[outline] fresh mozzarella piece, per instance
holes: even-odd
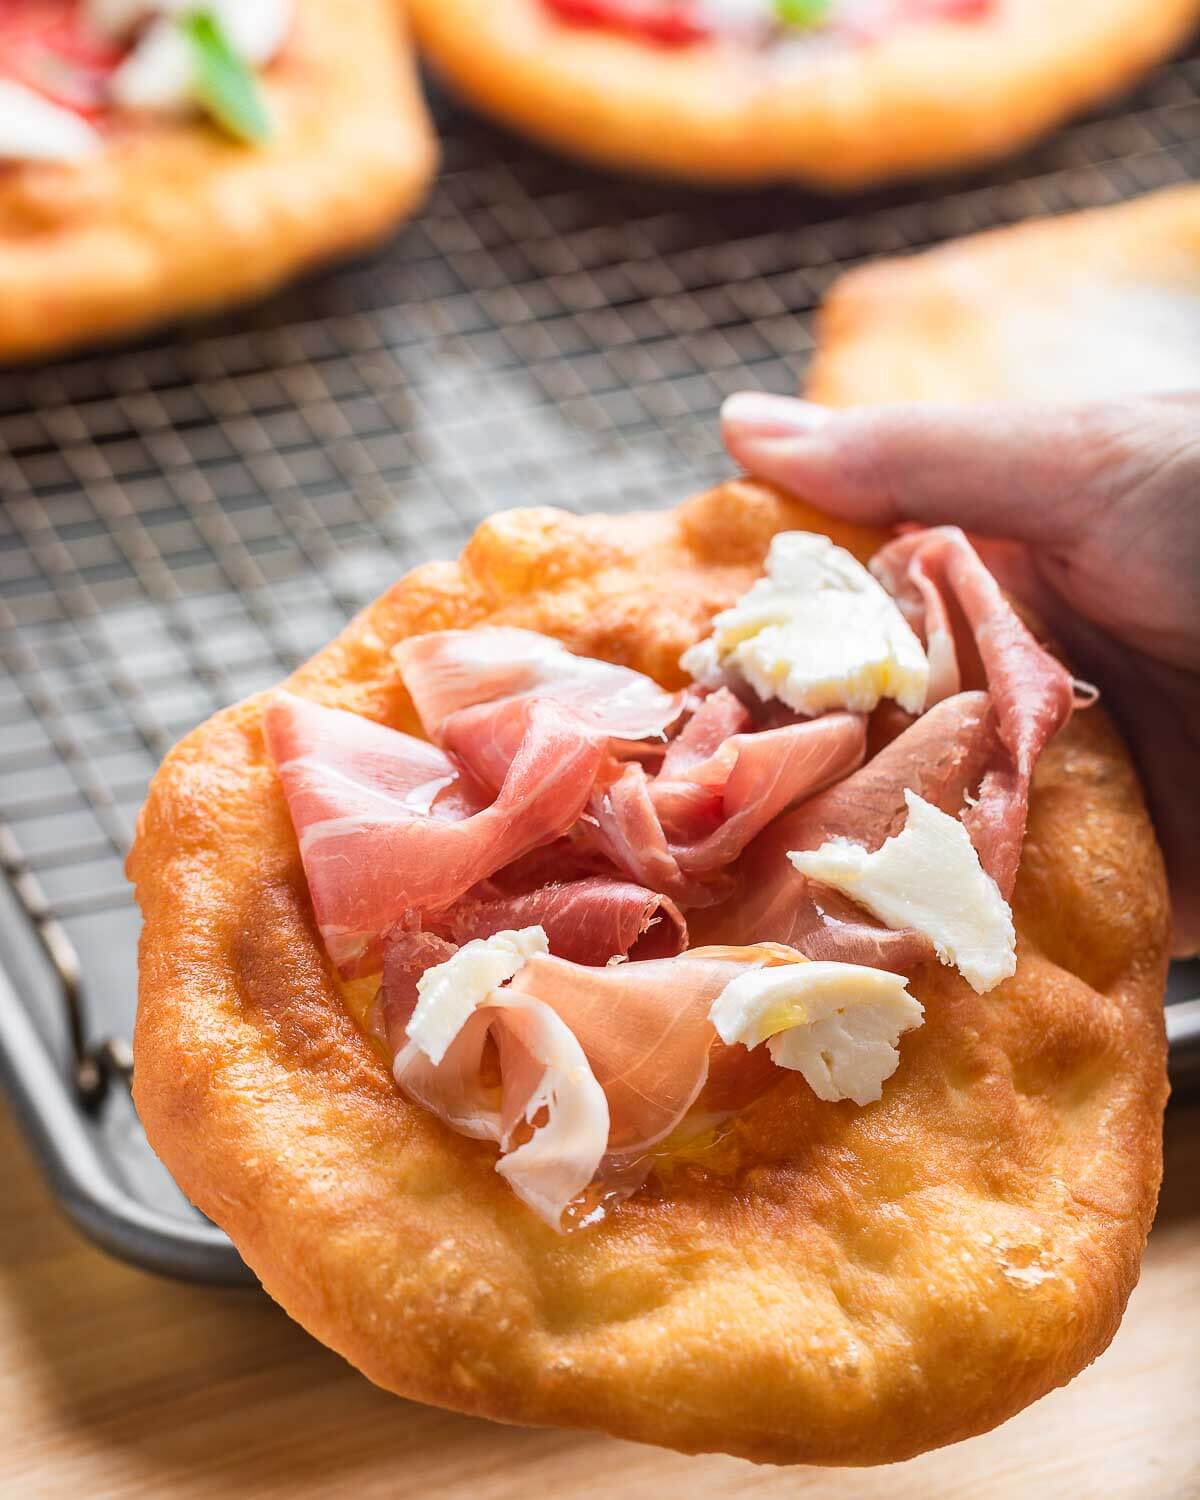
[[[130,54],[112,75],[109,86],[110,97],[118,105],[126,109],[168,111],[186,107],[193,101],[194,59],[187,38],[173,19],[162,17],[151,24]]]
[[[294,0],[219,0],[213,8],[222,23],[232,45],[249,64],[259,67],[271,61],[282,48],[292,25]]]
[[[13,82],[0,79],[0,160],[30,160],[70,162],[87,158],[100,148],[100,138],[96,131],[75,113],[58,106],[34,91]]]
[[[929,680],[929,665],[921,644],[887,592],[851,554],[817,533],[791,532],[775,536],[766,559],[765,574],[733,607],[716,615],[712,637],[684,653],[680,664],[694,679],[708,686],[747,684],[763,701],[775,697],[799,713],[813,715],[840,708],[869,713],[882,698],[892,698],[912,714],[923,711]]]
[[[500,931],[489,937],[468,942],[443,963],[426,971],[416,985],[419,998],[407,1028],[408,1040],[435,1065],[441,1063],[451,1042],[458,1035],[469,1016],[488,999],[490,992],[510,980],[533,954],[550,951],[544,928],[535,926],[517,930]]]
[[[892,929],[916,929],[931,940],[940,961],[957,969],[977,993],[984,994],[1016,971],[1015,932],[1011,911],[994,880],[984,870],[964,825],[909,790],[904,791],[909,814],[904,829],[873,853],[843,838],[833,839],[814,851],[789,852],[787,858],[802,875],[841,891]]]
[[[756,35],[772,28],[778,22],[778,10],[775,0],[696,0],[693,15],[696,24],[710,32]]]
[[[592,1182],[606,1150],[610,1131],[610,1115],[606,1095],[596,1079],[579,1042],[564,1021],[546,1003],[505,990],[497,998],[503,1005],[503,1024],[540,1071],[520,1117],[535,1130],[528,1141],[509,1151],[510,1134],[501,1143],[504,1154],[497,1163],[496,1171],[508,1181],[516,1195],[553,1228],[560,1229],[563,1210]],[[535,1124],[544,1110],[544,1124]]]
[[[880,1099],[883,1083],[899,1065],[899,1035],[923,1024],[923,1007],[908,993],[903,976],[878,969],[840,962],[803,962],[747,970],[726,986],[711,1008],[710,1019],[722,1041],[753,1048],[765,1041],[777,1066],[800,1072],[819,1099],[831,1102],[848,1099],[861,1106]]]
[[[158,14],[113,76],[110,86],[113,101],[125,108],[168,111],[185,108],[193,102],[194,63],[191,48],[176,18],[196,8],[192,0],[163,0],[153,5],[122,4],[117,0],[93,0],[91,23],[106,34],[123,35],[145,14]],[[250,66],[259,67],[271,61],[285,42],[292,20],[293,0],[214,0],[208,8],[219,22],[231,45]]]
[[[247,62],[257,66],[270,61],[284,44],[292,22],[294,0],[211,0],[204,8],[216,17],[233,46]],[[83,11],[86,24],[98,36],[118,40],[129,36],[141,22],[153,16],[174,17],[187,14],[199,8],[194,0],[85,0]]]

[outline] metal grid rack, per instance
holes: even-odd
[[[350,615],[416,561],[453,552],[489,511],[532,502],[601,511],[670,503],[728,471],[714,420],[723,396],[744,386],[792,392],[812,346],[810,314],[833,279],[851,264],[1026,217],[1092,206],[1195,177],[1200,163],[1200,53],[1166,67],[1120,109],[1079,122],[1024,158],[985,175],[843,201],[779,192],[718,197],[615,181],[552,160],[443,107],[444,170],[427,209],[374,259],[315,278],[254,309],[143,345],[0,374],[0,868],[0,952],[0,1065],[54,1185],[82,1226],[110,1247],[161,1269],[226,1279],[239,1273],[231,1247],[189,1210],[146,1147],[124,1090],[105,1085],[126,1071],[135,984],[136,913],[121,867],[149,775],[173,741],[216,708],[275,681],[323,644]]]

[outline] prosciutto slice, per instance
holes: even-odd
[[[864,717],[840,712],[758,733],[736,733],[719,741],[716,721],[733,722],[736,700],[723,688],[709,698],[667,755],[660,775],[652,779],[638,763],[625,764],[617,778],[593,798],[589,811],[595,820],[597,844],[612,861],[639,883],[671,894],[686,904],[704,905],[725,894],[726,885],[710,879],[734,861],[758,833],[783,811],[844,777],[861,763],[865,746]]]
[[[693,710],[681,730],[669,743],[660,772],[666,781],[678,781],[685,778],[692,769],[710,760],[731,737],[750,731],[753,724],[749,709],[727,688],[706,695],[691,706]],[[761,728],[780,726],[759,724]],[[794,715],[789,715],[789,722],[794,722]]]
[[[529,703],[550,700],[569,708],[605,745],[607,758],[589,802],[587,823],[574,833],[575,850],[596,853],[641,886],[689,904],[707,904],[725,894],[729,886],[716,877],[779,812],[853,769],[862,759],[866,734],[861,717],[837,713],[752,734],[749,711],[727,690],[687,698],[693,710],[685,726],[668,744],[657,776],[636,760],[621,761],[643,741],[662,737],[681,715],[685,696],[667,693],[650,679],[629,669],[572,655],[558,642],[530,631],[487,626],[478,630],[438,632],[401,643],[395,653],[424,727],[486,787],[501,787],[514,759]]]
[[[396,1046],[394,1074],[404,1092],[462,1134],[498,1141],[503,1154],[497,1167],[519,1195],[557,1229],[571,1199],[593,1184],[608,1198],[632,1192],[650,1166],[648,1155],[677,1130],[700,1101],[703,1120],[744,1107],[779,1078],[779,1068],[800,1071],[820,1099],[872,1103],[899,1062],[899,1034],[921,1024],[922,1010],[897,979],[839,964],[810,964],[796,951],[774,945],[706,949],[674,958],[600,968],[581,966],[548,955],[543,930],[534,926],[468,944],[412,986],[407,961],[398,977],[389,961],[384,982]]]
[[[8,78],[58,104],[88,118],[102,113],[108,101],[108,82],[120,62],[123,50],[110,46],[87,25],[78,0],[25,0],[15,4],[7,0],[0,7],[0,78]]]
[[[669,898],[630,882],[601,875],[573,881],[549,883],[521,893],[467,896],[436,921],[436,931],[458,944],[505,930],[538,925],[546,932],[551,953],[578,964],[604,966],[614,959],[635,956],[640,959],[674,956],[687,946],[687,925],[677,906]]]
[[[284,788],[318,922],[330,956],[347,978],[379,967],[382,934],[417,913],[445,910],[473,887],[521,855],[566,833],[585,808],[603,751],[572,714],[551,701],[532,701],[523,708],[524,734],[500,790],[490,804],[452,758],[437,747],[364,718],[283,693],[270,705],[263,720],[267,742]]]
[[[911,624],[924,639],[931,666],[929,704],[958,692],[962,686],[986,686],[994,707],[1002,751],[983,774],[976,803],[962,816],[985,868],[1007,899],[1015,881],[1025,829],[1030,785],[1036,762],[1049,739],[1070,718],[1075,694],[1069,672],[1031,635],[962,531],[952,526],[905,534],[884,547],[872,561],[871,569],[894,597]]]
[[[405,935],[389,946],[382,996],[396,1082],[407,1095],[461,1134],[498,1142],[502,1155],[497,1167],[524,1201],[556,1228],[567,1205],[593,1181],[603,1162],[642,1152],[671,1131],[694,1101],[707,1077],[709,1051],[720,1046],[707,1012],[728,981],[748,966],[746,955],[655,960],[606,968],[583,967],[545,954],[546,934],[536,927],[502,932],[489,944],[474,943],[456,950],[423,934]],[[421,977],[416,966],[431,959],[445,967]],[[450,1013],[448,1033],[438,1012]],[[472,983],[491,987],[473,992]]]
[[[578,1039],[610,1104],[609,1152],[624,1155],[647,1150],[672,1132],[698,1097],[707,1080],[712,1052],[723,1049],[708,1017],[713,1002],[729,982],[751,964],[762,962],[766,952],[714,949],[697,951],[674,958],[624,964],[601,969],[579,967],[550,956],[535,956],[526,963],[509,987],[549,1005]],[[765,1067],[746,1076],[746,1104],[754,1089],[775,1076]]]
[[[844,837],[873,851],[902,829],[907,815],[904,793],[907,788],[954,817],[963,812],[968,794],[978,787],[1003,750],[997,717],[985,692],[971,692],[946,699],[917,720],[856,772],[772,824],[747,852],[738,870],[738,895],[701,925],[704,936],[717,941],[737,934],[740,941],[789,943],[813,959],[849,962],[901,972],[933,954],[929,940],[912,930],[892,931],[873,920],[845,896],[807,880],[787,863],[788,851],[816,849],[831,838]]]
[[[495,1169],[507,1179],[517,1196],[553,1227],[559,1227],[565,1208],[590,1185],[605,1155],[610,1132],[608,1103],[575,1036],[552,1008],[509,988],[497,989],[476,1009],[436,1065],[410,1041],[396,1056],[393,1069],[396,1082],[407,1095],[463,1135],[497,1142],[502,1153]],[[499,1084],[488,1083],[484,1065],[488,1043],[495,1045]]]
[[[715,1074],[712,1100],[727,1110],[743,1106],[779,1078],[769,1052],[721,1042],[709,1017],[713,1004],[732,979],[759,966],[799,961],[799,954],[768,946],[707,950],[678,957],[594,969],[534,951],[517,970],[510,983],[487,992],[444,1048],[424,1049],[417,1040],[418,962],[454,956],[405,942],[390,947],[384,977],[384,1005],[397,1082],[404,1092],[461,1134],[498,1142],[504,1155],[498,1167],[521,1197],[557,1228],[565,1207],[602,1171],[617,1177],[676,1128]],[[536,929],[499,934],[500,955],[529,948]],[[496,957],[456,950],[473,964]],[[518,1144],[525,1127],[533,1127],[529,1140]],[[487,1054],[489,1041],[496,1047],[490,1066]]]
[[[532,698],[548,699],[571,708],[585,724],[605,736],[621,740],[661,739],[668,727],[681,716],[683,695],[669,693],[644,674],[609,662],[575,655],[556,639],[528,630],[497,626],[482,626],[468,630],[450,630],[408,638],[395,648],[394,655],[427,735],[442,744],[450,718],[465,709]],[[491,716],[505,723],[508,716]]]

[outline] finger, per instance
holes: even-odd
[[[731,455],[750,472],[801,496],[821,509],[858,522],[886,525],[908,520],[928,524],[954,523],[976,533],[1053,546],[1077,539],[1110,492],[1114,465],[1129,479],[1139,460],[1132,415],[1140,403],[1109,407],[1008,404],[969,406],[910,404],[835,410],[788,398],[746,393],[729,398],[722,412],[723,436]]]

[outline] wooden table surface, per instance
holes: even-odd
[[[1200,1105],[1174,1107],[1168,1119],[1166,1178],[1159,1218],[1124,1325],[1109,1351],[1085,1374],[992,1434],[895,1467],[875,1471],[770,1470],[727,1458],[694,1458],[590,1435],[505,1428],[402,1402],[381,1392],[296,1327],[260,1293],[191,1287],[160,1280],[112,1261],[80,1240],[52,1205],[7,1112],[0,1102],[0,1417],[0,1497],[104,1500],[330,1496],[526,1500],[531,1496],[667,1500],[730,1496],[876,1500],[993,1499],[1197,1500],[1200,1495]]]

